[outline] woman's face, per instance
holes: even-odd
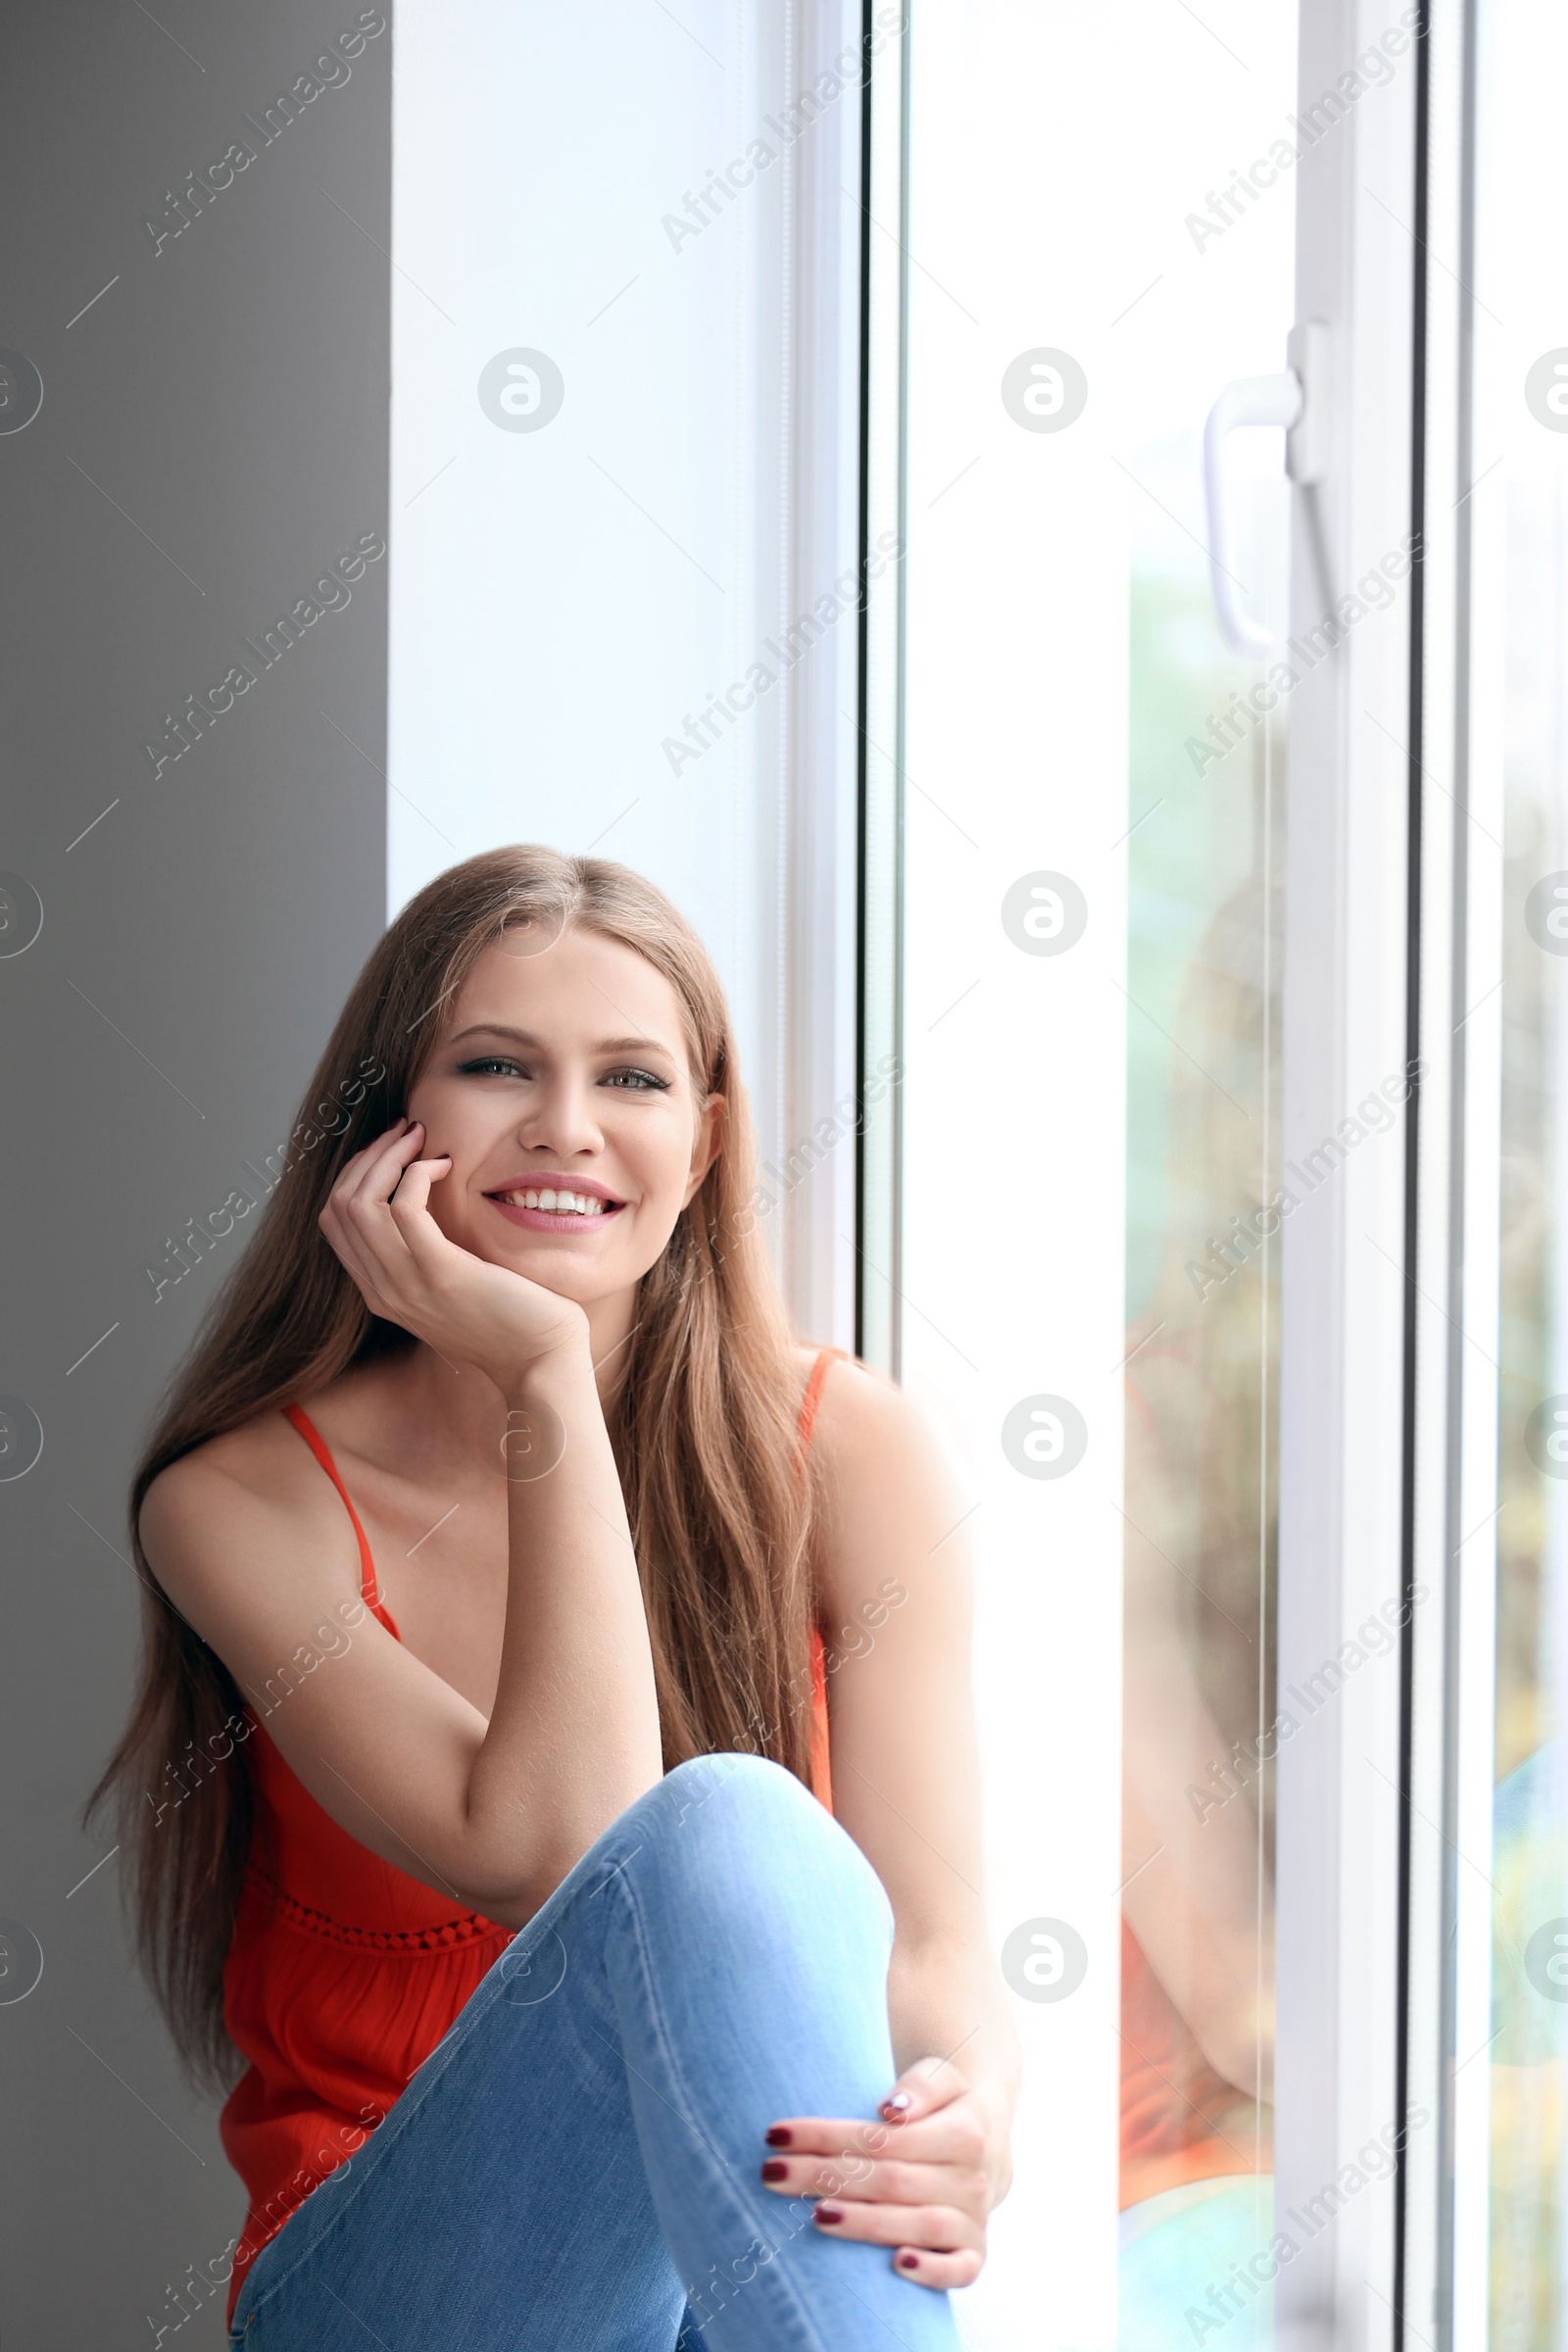
[[[633,1286],[659,1257],[717,1151],[724,1105],[716,1095],[699,1111],[678,999],[669,981],[634,950],[587,929],[569,928],[543,953],[518,955],[498,944],[486,950],[455,998],[443,1036],[412,1091],[406,1111],[426,1126],[421,1157],[451,1153],[453,1168],[430,1192],[430,1213],[450,1240],[489,1261],[509,1266],[584,1306]]]

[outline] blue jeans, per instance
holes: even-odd
[[[497,1961],[365,2147],[323,2180],[257,2258],[238,2295],[230,2343],[249,2352],[320,2352],[324,2345],[418,2352],[957,2352],[950,2299],[900,2277],[888,2248],[833,2240],[811,2223],[812,2200],[782,2198],[760,2183],[766,2127],[783,2115],[872,2118],[895,2079],[885,1999],[892,1915],[880,1883],[857,1846],[791,1774],[760,1758],[722,1754],[683,1764],[636,1801],[600,1838]]]

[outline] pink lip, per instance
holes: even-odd
[[[545,1232],[582,1234],[605,1226],[623,1205],[605,1186],[591,1179],[568,1176],[557,1171],[535,1171],[487,1190],[486,1197],[502,1215],[521,1228]],[[564,1189],[604,1200],[607,1206],[599,1216],[586,1218],[573,1211],[559,1213],[524,1207],[497,1199],[499,1193],[546,1189]]]
[[[486,1196],[492,1198],[501,1193],[533,1189],[566,1189],[574,1193],[598,1198],[618,1206],[622,1204],[618,1197],[612,1194],[607,1186],[593,1179],[557,1170],[536,1170],[523,1173],[485,1190]]]

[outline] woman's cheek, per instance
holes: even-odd
[[[455,1153],[448,1173],[431,1183],[428,1200],[429,1213],[446,1238],[458,1240],[480,1229],[490,1213],[482,1194],[471,1192]],[[427,1156],[437,1156],[438,1143],[433,1142],[427,1148]]]

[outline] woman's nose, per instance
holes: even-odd
[[[563,1071],[535,1091],[533,1100],[518,1121],[518,1140],[534,1151],[546,1146],[561,1156],[601,1148],[602,1139],[589,1085],[584,1076]]]

